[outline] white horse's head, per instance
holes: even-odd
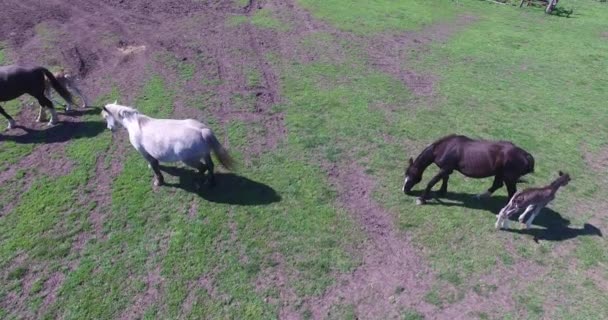
[[[106,104],[103,108],[101,115],[106,120],[107,124],[107,128],[112,131],[116,131],[116,122],[124,126],[124,120],[138,113],[138,111],[134,108],[117,104],[117,100],[116,102],[110,104]]]

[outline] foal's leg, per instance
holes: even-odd
[[[530,229],[533,221],[540,212],[541,211],[543,207],[539,205],[536,210],[532,213],[530,217],[526,223],[526,229]]]
[[[494,179],[492,186],[485,192],[481,194],[478,194],[477,197],[478,199],[490,197],[495,191],[503,186],[503,180],[502,176],[497,174]]]
[[[519,211],[519,208],[512,206],[508,204],[501,210],[498,216],[497,221],[495,225],[496,228],[505,228],[505,229],[509,227],[509,217],[518,211]]]
[[[439,173],[430,180],[422,196],[419,197],[416,201],[416,203],[420,205],[425,203],[425,200],[428,199],[428,195],[433,187],[439,180],[445,178],[443,177],[448,176],[451,172],[451,170],[445,169],[441,169]]]
[[[518,220],[520,223],[524,223],[524,220],[527,214],[535,209],[537,207],[534,205],[529,205],[523,213],[519,216]]]
[[[13,128],[16,124],[14,119],[9,115],[6,113],[4,109],[0,106],[0,114],[4,116],[8,121],[8,129],[9,129]]]

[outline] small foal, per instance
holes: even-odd
[[[496,229],[503,228],[508,228],[509,222],[509,217],[525,208],[524,213],[519,216],[519,222],[523,223],[527,214],[531,212],[530,217],[526,223],[526,229],[530,228],[532,223],[535,218],[546,205],[555,198],[556,193],[561,186],[566,186],[571,179],[569,174],[559,171],[559,177],[550,184],[541,188],[529,188],[516,193],[505,207],[500,211],[495,225]]]

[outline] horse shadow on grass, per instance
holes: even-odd
[[[503,231],[531,235],[535,241],[541,240],[552,241],[562,241],[582,236],[591,236],[596,235],[602,237],[603,235],[600,229],[586,222],[582,228],[576,228],[570,227],[570,220],[565,218],[551,208],[545,207],[533,221],[533,225],[544,227],[544,229],[533,228],[528,230],[524,229],[506,229]],[[427,205],[456,206],[472,209],[489,211],[497,215],[500,211],[507,203],[507,197],[503,195],[496,195],[483,199],[479,199],[473,194],[463,193],[447,192],[446,195],[434,199],[427,202]],[[519,215],[515,214],[509,219],[519,225],[518,221]],[[423,192],[417,191],[412,195],[420,196]]]
[[[265,184],[251,180],[245,177],[230,173],[215,173],[215,186],[211,187],[204,185],[198,173],[193,169],[182,167],[162,166],[161,164],[160,169],[164,172],[168,174],[179,178],[179,182],[174,184],[165,182],[165,185],[182,189],[188,192],[196,194],[208,201],[217,203],[241,205],[263,205],[281,201],[281,196],[271,187]]]
[[[91,138],[97,136],[105,130],[105,123],[98,121],[90,121],[74,122],[64,121],[53,126],[42,129],[28,128],[17,124],[13,130],[20,129],[26,133],[18,135],[10,131],[10,134],[0,133],[0,142],[5,141],[12,141],[21,144],[55,143],[65,142],[69,140],[84,138]]]

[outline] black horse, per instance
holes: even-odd
[[[509,200],[516,191],[516,184],[523,175],[534,172],[534,159],[531,154],[507,141],[496,141],[476,140],[460,135],[449,135],[436,141],[423,150],[416,160],[409,159],[409,164],[405,172],[405,178],[402,190],[406,193],[410,193],[412,187],[421,181],[424,170],[434,162],[440,169],[439,173],[431,179],[421,197],[417,199],[417,204],[424,204],[427,199],[432,188],[439,180],[443,180],[439,195],[446,195],[449,176],[455,169],[464,175],[473,178],[483,178],[494,176],[494,182],[489,189],[477,197],[487,197],[505,184],[507,185]]]
[[[15,99],[24,94],[28,94],[36,98],[41,106],[41,110],[37,120],[41,122],[44,117],[44,108],[49,109],[51,116],[49,125],[55,124],[57,120],[57,116],[53,104],[45,95],[45,79],[49,80],[52,87],[68,102],[73,104],[72,96],[64,86],[60,84],[49,70],[43,67],[38,66],[34,67],[26,67],[15,65],[0,66],[0,102],[5,102]],[[15,126],[15,121],[0,105],[0,113],[7,119],[9,123],[8,127],[9,129]]]

